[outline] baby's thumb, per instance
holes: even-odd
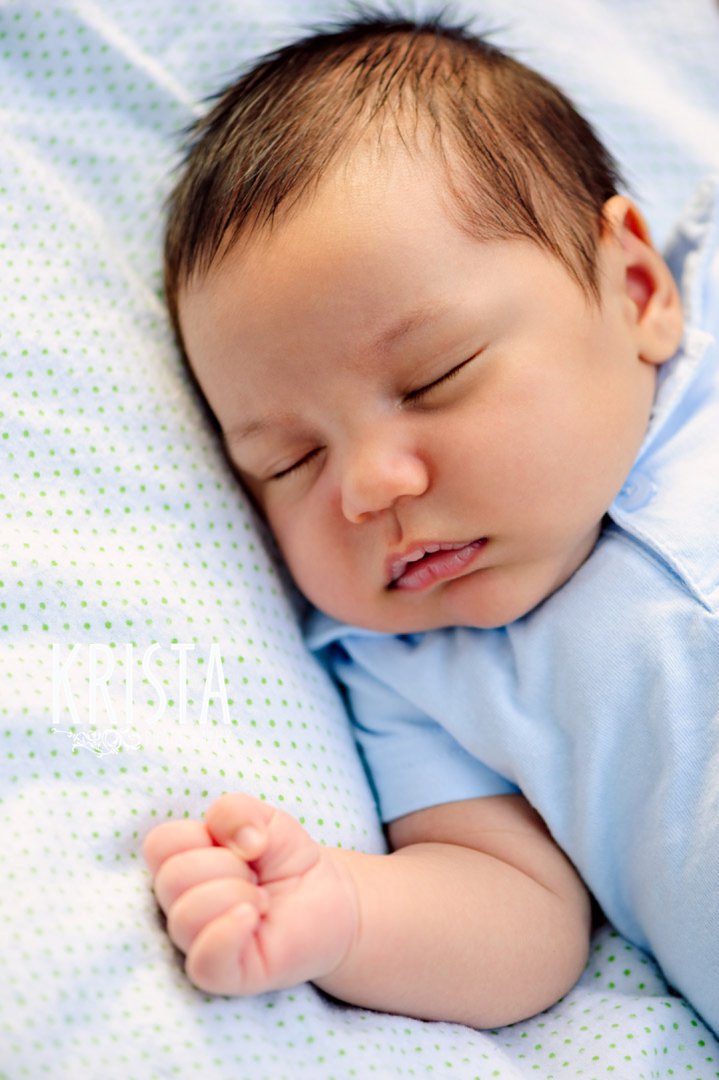
[[[316,863],[320,853],[320,847],[307,833],[297,820],[289,814],[269,804],[243,794],[221,796],[208,810],[205,825],[215,842],[230,849],[246,862],[251,863],[261,884],[303,874]]]
[[[265,850],[268,842],[268,825],[273,812],[273,808],[250,796],[242,794],[229,794],[222,796],[212,804],[207,813],[205,821],[206,828],[217,844],[227,847],[245,861],[250,862],[258,859]]]

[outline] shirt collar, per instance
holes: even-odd
[[[669,418],[675,414],[689,389],[705,365],[713,338],[703,327],[707,325],[710,315],[707,311],[706,282],[710,264],[719,243],[719,176],[710,176],[700,185],[667,242],[664,256],[680,291],[686,327],[681,346],[673,358],[659,368],[655,398],[647,430],[637,460],[644,457],[657,441]]]
[[[637,462],[645,458],[655,444],[670,418],[677,412],[688,391],[712,355],[709,346],[715,341],[710,333],[689,326],[685,331],[682,343],[676,354],[659,369],[655,396],[646,433],[637,457]]]

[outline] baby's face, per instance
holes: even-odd
[[[390,167],[358,163],[324,180],[315,197],[274,227],[240,244],[180,296],[180,318],[188,355],[225,436],[228,451],[269,523],[298,586],[316,606],[341,620],[397,634],[448,626],[495,627],[518,619],[563,584],[585,560],[597,540],[603,515],[624,482],[643,438],[654,394],[655,368],[638,354],[636,306],[628,296],[621,244],[604,240],[599,248],[602,306],[593,306],[560,263],[526,239],[477,242],[453,224],[439,173],[399,155]]]

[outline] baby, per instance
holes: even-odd
[[[218,994],[256,994],[309,980],[338,998],[367,1007],[484,1027],[511,1023],[548,1007],[571,987],[585,967],[591,923],[587,884],[619,930],[655,956],[672,982],[719,1031],[719,374],[708,326],[712,256],[717,277],[717,228],[708,191],[671,255],[693,328],[684,330],[680,293],[635,204],[618,192],[618,170],[590,128],[556,87],[464,28],[436,18],[416,23],[372,13],[267,56],[224,93],[197,127],[170,209],[166,248],[167,294],[175,329],[232,462],[274,535],[298,586],[317,610],[308,625],[308,640],[344,687],[392,851],[380,856],[319,846],[289,814],[243,794],[227,794],[209,807],[204,822],[163,823],[146,837],[144,851],[169,931],[196,986]]]

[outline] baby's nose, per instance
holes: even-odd
[[[365,445],[346,463],[341,482],[342,508],[345,516],[351,523],[360,523],[369,515],[378,513],[392,507],[400,498],[421,495],[426,491],[429,481],[427,465],[416,451],[384,446],[376,442],[370,446]]]

